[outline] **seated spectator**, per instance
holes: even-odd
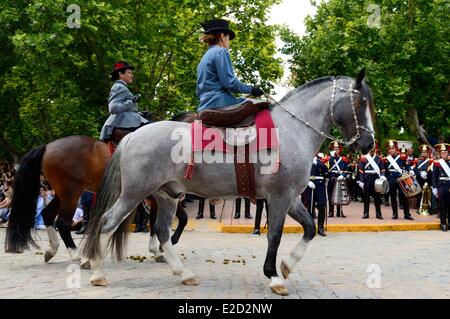
[[[7,227],[7,222],[9,218],[11,203],[12,202],[13,190],[12,186],[9,186],[4,192],[5,196],[4,200],[0,202],[0,223],[3,223],[2,227]]]
[[[45,229],[45,227],[42,215],[42,210],[49,204],[53,197],[49,195],[48,196],[47,190],[45,186],[41,186],[40,189],[40,194],[37,200],[36,212],[35,219],[35,223],[34,228],[37,229]]]
[[[83,225],[83,218],[84,212],[80,205],[76,208],[75,214],[74,214],[71,226],[71,231],[77,231],[81,229]]]

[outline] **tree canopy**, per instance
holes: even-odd
[[[76,8],[68,7],[68,1],[59,0],[21,1],[11,0],[0,0],[0,23],[2,30],[0,34],[0,109],[1,113],[0,156],[16,160],[33,146],[51,141],[62,136],[81,134],[97,137],[101,126],[107,117],[97,119],[108,112],[107,99],[110,87],[109,73],[114,61],[125,59],[135,66],[135,82],[131,88],[133,92],[142,94],[140,109],[153,112],[158,119],[164,119],[179,111],[195,109],[198,103],[195,91],[197,65],[206,49],[199,41],[201,22],[217,17],[230,19],[237,36],[231,47],[231,54],[238,76],[247,83],[260,85],[266,90],[272,89],[270,82],[276,81],[282,74],[281,60],[274,58],[276,48],[275,41],[276,27],[267,25],[268,10],[280,0],[161,0],[149,1],[139,0],[83,1],[80,5],[79,27],[76,27]]]
[[[376,107],[377,137],[383,146],[386,138],[407,139],[423,143],[427,138],[420,127],[424,128],[428,134],[436,139],[450,137],[450,58],[450,45],[449,41],[450,27],[450,3],[446,0],[374,0],[367,1],[354,0],[330,0],[317,5],[317,14],[306,19],[307,33],[302,38],[286,28],[282,32],[282,38],[286,44],[283,49],[284,53],[291,55],[292,85],[298,85],[318,77],[332,75],[346,75],[355,77],[357,73],[362,67],[366,67],[368,76],[367,80],[372,90]]]

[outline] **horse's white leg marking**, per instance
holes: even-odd
[[[69,248],[68,247],[68,252],[70,256],[71,261],[74,262],[80,262],[81,258],[79,257],[77,249]]]
[[[288,290],[285,285],[284,280],[278,277],[273,276],[271,279],[270,285],[269,285],[273,292],[279,295],[288,295]]]
[[[159,250],[159,242],[155,233],[152,237],[151,235],[150,238],[148,248],[149,252],[154,254],[155,261],[160,262],[165,262],[164,254]]]
[[[49,247],[45,252],[44,256],[45,262],[47,262],[52,258],[54,257],[59,247],[59,240],[58,235],[54,227],[52,226],[46,226],[47,233],[49,238]]]
[[[105,274],[103,270],[104,259],[106,250],[107,243],[109,239],[112,234],[112,232],[108,233],[104,233],[100,234],[100,239],[99,237],[100,245],[100,255],[95,259],[91,259],[90,262],[91,267],[94,271],[93,275],[89,278],[90,283],[95,286],[106,286],[108,283],[106,279]]]
[[[289,257],[285,258],[283,258],[280,267],[284,278],[287,278],[290,273],[294,267],[301,259],[304,255],[309,245],[309,241],[305,241],[304,239],[301,239],[299,243],[294,247],[290,253]]]
[[[175,249],[169,239],[166,243],[162,244],[163,249],[165,253],[166,257],[168,263],[172,269],[174,275],[181,275],[183,283],[192,285],[193,284],[198,284],[198,281],[193,273],[186,268],[185,268],[177,254]]]

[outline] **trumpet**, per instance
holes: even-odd
[[[420,202],[420,206],[418,212],[418,214],[423,215],[429,215],[429,212],[431,208],[431,189],[427,182],[426,181],[423,187],[422,197]]]

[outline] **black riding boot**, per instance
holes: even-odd
[[[325,213],[325,205],[319,205],[318,208],[318,231],[317,233],[322,236],[326,236],[325,229],[324,231]]]
[[[252,217],[250,211],[250,201],[249,199],[245,199],[245,218],[248,219],[252,219]]]
[[[403,208],[404,206],[404,219],[410,220],[414,220],[415,219],[411,216],[409,208],[409,198],[404,197],[403,201],[404,203]]]
[[[212,219],[216,219],[215,210],[215,206],[210,204],[209,203],[210,209],[210,218]]]
[[[338,207],[337,205],[337,215],[335,216],[342,218],[346,218],[346,217],[343,212],[342,208],[343,207],[339,205]]]
[[[260,225],[262,217],[262,212],[264,207],[264,203],[267,201],[264,199],[258,199],[256,203],[256,208],[255,219],[253,235],[254,234],[260,235]],[[266,211],[267,209],[267,202],[266,204]]]
[[[199,208],[196,219],[201,219],[203,218],[203,214],[205,202],[205,199],[199,199]]]
[[[334,217],[334,205],[331,204],[331,201],[329,204],[329,210],[328,217]]]
[[[364,193],[364,203],[363,219],[367,219],[369,218],[369,214],[370,196],[369,194]]]
[[[240,217],[241,200],[241,198],[236,198],[235,203],[235,207],[236,205],[235,210],[234,219],[239,219]]]

